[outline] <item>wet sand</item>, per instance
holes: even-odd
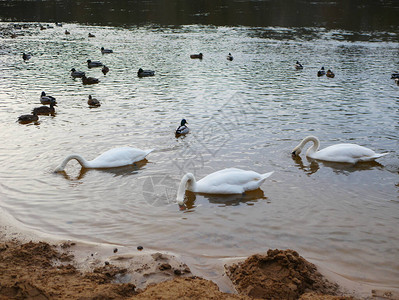
[[[339,286],[329,274],[329,281],[319,272],[315,265],[307,261],[293,250],[269,250],[267,254],[257,254],[239,262],[231,262],[225,265],[226,280],[230,279],[238,294],[222,293],[214,282],[201,278],[201,274],[192,274],[190,268],[175,254],[145,249],[141,250],[106,244],[95,244],[78,241],[61,241],[54,237],[38,234],[20,225],[0,207],[0,299],[369,299],[399,299],[398,294],[393,291],[377,291],[366,293],[356,286]]]

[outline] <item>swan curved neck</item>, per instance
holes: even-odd
[[[305,144],[309,142],[313,142],[313,145],[307,150],[306,154],[307,156],[312,154],[316,152],[317,152],[318,148],[319,150],[320,143],[317,137],[313,136],[309,136],[302,140],[300,147],[304,147]]]
[[[77,154],[73,154],[68,156],[67,156],[61,164],[56,168],[55,172],[58,172],[63,171],[68,162],[73,159],[77,160],[82,167],[86,167],[86,168],[90,167],[89,164],[90,163],[81,156]]]
[[[186,189],[188,189],[194,191],[195,189],[196,181],[194,175],[190,173],[186,173],[188,174],[184,175],[180,183],[177,194],[177,201],[179,205],[183,205],[185,201],[185,193]]]

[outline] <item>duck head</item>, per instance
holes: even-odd
[[[182,119],[181,122],[181,126],[185,126],[183,125],[188,124],[186,120],[187,119]]]

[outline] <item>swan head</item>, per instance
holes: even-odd
[[[291,153],[291,154],[293,157],[300,156],[298,155],[302,152],[302,148],[298,146],[296,147],[295,147]]]
[[[186,206],[185,205],[186,200],[185,197],[185,193],[186,189],[192,190],[195,183],[195,178],[193,174],[192,173],[188,173],[184,175],[180,183],[177,194],[177,199],[176,197],[177,202],[181,209]]]

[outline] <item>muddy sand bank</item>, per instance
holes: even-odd
[[[238,293],[222,293],[214,282],[201,278],[201,274],[193,274],[189,267],[178,255],[138,248],[134,250],[115,245],[97,244],[75,241],[62,241],[50,236],[39,235],[17,224],[13,218],[0,209],[1,218],[0,227],[0,299],[369,299],[399,299],[397,291],[373,291],[346,283],[342,280],[337,285],[337,278],[323,276],[313,264],[307,261],[293,250],[270,250],[264,254],[255,254],[244,260],[231,261],[224,265],[224,277]]]

